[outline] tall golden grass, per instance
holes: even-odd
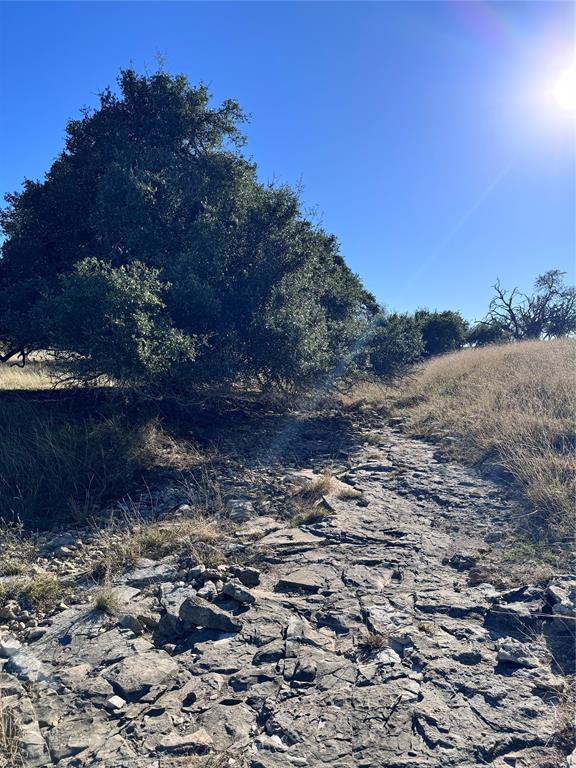
[[[0,391],[7,390],[42,390],[51,388],[53,385],[50,375],[50,367],[48,359],[38,352],[29,359],[24,367],[20,367],[16,365],[0,364]]]
[[[573,532],[574,501],[576,497],[576,339],[561,339],[549,341],[532,341],[464,350],[430,360],[394,390],[388,389],[386,395],[395,413],[403,417],[408,432],[414,435],[433,436],[443,442],[452,456],[473,464],[491,462],[503,468],[514,480],[531,506],[533,521],[552,539],[568,538]]]

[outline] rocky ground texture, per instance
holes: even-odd
[[[113,583],[115,610],[107,614],[86,597],[36,619],[16,605],[5,607],[0,640],[0,697],[5,728],[9,725],[22,749],[18,764],[31,768],[162,768],[185,766],[380,768],[492,766],[496,768],[570,765],[570,676],[573,670],[576,580],[560,573],[537,583],[527,574],[523,582],[510,582],[502,559],[513,517],[524,512],[504,488],[442,458],[432,447],[381,425],[339,453],[338,479],[358,492],[343,493],[337,484],[319,500],[319,520],[294,527],[275,514],[282,496],[269,503],[232,500],[232,514],[240,523],[223,545],[227,557],[218,565],[167,558],[139,561]],[[55,539],[43,558],[75,572],[92,545],[82,534]],[[312,456],[306,470],[284,466],[285,476],[309,478],[323,463]]]

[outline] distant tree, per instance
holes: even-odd
[[[465,344],[467,335],[467,323],[459,313],[451,310],[439,312],[422,309],[417,310],[414,317],[421,330],[424,348],[423,353],[426,357],[445,353],[459,349]]]
[[[377,322],[369,343],[369,369],[379,377],[386,378],[402,373],[408,366],[416,362],[421,358],[424,348],[421,329],[419,324],[412,315],[394,313],[387,315],[383,315]]]
[[[495,295],[490,304],[487,321],[500,327],[515,339],[527,339],[548,338],[568,335],[576,332],[576,288],[564,284],[565,273],[559,270],[550,270],[537,277],[534,286],[534,292],[530,295],[523,294],[515,287],[510,291],[502,287],[498,280],[494,287]]]
[[[162,71],[142,77],[130,69],[120,72],[118,95],[107,89],[101,94],[99,107],[68,123],[65,148],[41,182],[25,181],[22,191],[9,195],[0,220],[5,237],[0,260],[0,359],[24,359],[31,350],[49,349],[82,380],[101,375],[119,377],[127,383],[174,378],[193,387],[256,377],[264,383],[297,386],[314,380],[344,355],[376,309],[375,301],[344,262],[336,240],[304,215],[297,193],[288,187],[260,184],[255,165],[240,154],[244,141],[239,127],[246,118],[236,102],[229,100],[212,109],[205,86],[192,87],[184,76],[172,76]]]
[[[467,334],[467,343],[473,346],[485,346],[491,344],[503,343],[511,340],[511,334],[501,325],[497,323],[484,321],[480,321],[471,327]]]

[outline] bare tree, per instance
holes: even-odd
[[[523,294],[515,287],[510,291],[502,287],[499,279],[494,286],[495,294],[490,303],[487,321],[498,325],[510,334],[514,339],[549,338],[576,333],[576,289],[572,286],[566,285],[563,280],[565,273],[559,270],[550,270],[537,277],[534,286],[534,293],[530,295]]]

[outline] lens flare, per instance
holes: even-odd
[[[558,106],[564,110],[572,113],[576,112],[576,66],[562,72],[559,76],[553,88],[553,95]]]

